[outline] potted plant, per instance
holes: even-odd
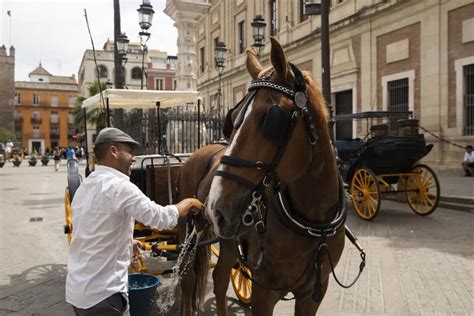
[[[0,168],[2,168],[4,166],[5,162],[4,155],[2,154],[0,154]]]
[[[45,155],[43,155],[41,159],[42,165],[43,166],[47,166],[49,162],[49,157],[46,153]]]
[[[22,161],[18,155],[16,153],[14,156],[13,154],[13,159],[11,160],[14,166],[15,167],[19,167]]]
[[[37,162],[37,160],[36,155],[37,155],[36,151],[33,151],[33,152],[28,162],[30,166],[35,166]]]

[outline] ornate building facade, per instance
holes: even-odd
[[[114,41],[107,41],[104,45],[102,50],[96,50],[97,70],[97,74],[95,71],[96,67],[94,61],[94,57],[93,50],[85,50],[78,72],[78,82],[80,95],[89,97],[87,89],[88,85],[97,80],[98,75],[101,81],[114,83]],[[174,90],[176,85],[174,81],[176,65],[176,57],[167,55],[167,53],[152,49],[148,49],[144,57],[144,65],[146,76],[143,80],[143,89],[162,90]],[[125,65],[125,87],[128,89],[141,89],[142,68],[142,62],[143,56],[140,44],[136,43],[130,43],[127,55],[127,61]]]
[[[474,143],[474,31],[474,4],[468,0],[447,1],[379,0],[333,0],[330,13],[330,24],[331,102],[336,114],[378,110],[394,110],[401,109],[413,111],[421,126],[444,139],[464,146]],[[295,1],[263,0],[252,1],[236,0],[195,1],[207,7],[207,14],[202,14],[202,9],[196,10],[191,22],[196,25],[195,36],[189,31],[191,43],[195,42],[194,58],[189,64],[194,64],[198,90],[202,93],[205,110],[213,110],[222,106],[223,114],[244,96],[250,81],[245,65],[245,48],[251,47],[253,42],[251,23],[256,15],[261,15],[266,21],[265,44],[260,55],[263,66],[269,66],[270,36],[275,36],[282,45],[290,61],[302,69],[313,73],[317,82],[321,83],[321,16],[305,16],[303,8],[304,0]],[[463,149],[451,145],[425,133],[428,142],[436,144],[425,160],[429,163],[441,167],[458,167],[463,155]],[[219,85],[218,74],[214,65],[214,50],[218,42],[224,42],[229,51],[222,76],[223,102],[219,105],[217,96]],[[348,138],[363,137],[365,130],[360,123],[354,123],[349,126],[335,126],[336,138]],[[178,11],[173,14],[180,35],[183,15]],[[167,0],[167,8],[178,8],[182,0]],[[178,37],[178,48],[186,44],[186,36]]]
[[[15,129],[17,138],[30,154],[35,148],[38,153],[43,153],[48,149],[52,150],[56,146],[65,147],[78,145],[74,138],[75,132],[73,114],[74,107],[78,96],[78,88],[75,75],[69,77],[65,76],[55,76],[49,73],[41,64],[29,74],[30,81],[15,81]]]

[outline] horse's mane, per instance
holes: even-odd
[[[315,126],[321,139],[329,139],[329,113],[327,105],[320,88],[315,81],[311,72],[304,71],[302,72],[307,85],[308,107],[313,110],[316,115],[313,115],[313,119],[315,120],[316,126]]]

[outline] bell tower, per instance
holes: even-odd
[[[0,127],[2,127],[15,132],[14,118],[15,108],[14,100],[15,94],[14,76],[15,62],[15,48],[11,45],[8,55],[6,47],[3,44],[0,48]]]

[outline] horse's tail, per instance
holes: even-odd
[[[210,246],[198,246],[196,250],[195,258],[194,263],[194,269],[196,277],[195,284],[193,299],[193,306],[194,310],[203,310],[204,299],[206,294],[208,275],[210,268],[210,254],[211,256]],[[206,240],[213,239],[212,226],[207,226],[203,231],[200,239],[201,241]]]

